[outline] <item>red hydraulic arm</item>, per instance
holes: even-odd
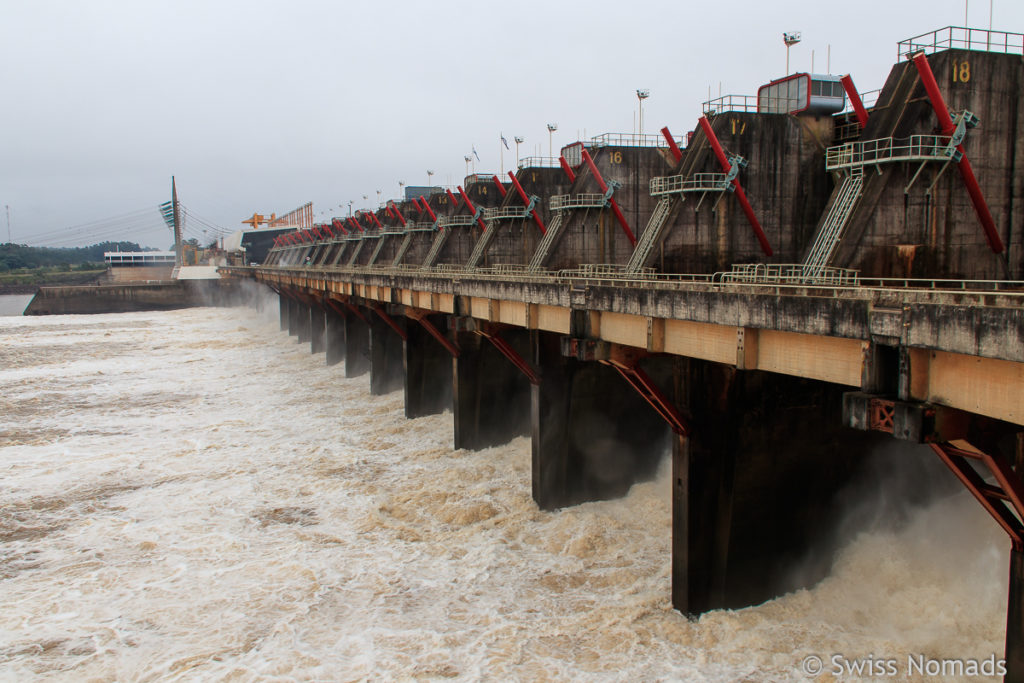
[[[459,200],[450,190],[446,188],[446,192],[448,196],[451,201],[453,208],[457,208],[459,204]]]
[[[865,108],[851,77],[848,74],[841,77],[841,82],[847,95],[851,102],[860,128],[863,129],[868,121],[868,114]]]
[[[407,224],[400,210],[394,205],[390,205],[389,207],[392,211],[392,215],[400,222],[403,227]]]
[[[348,231],[344,227],[344,222],[338,218],[334,218],[332,221],[332,225],[340,230],[343,234],[348,235]]]
[[[957,165],[984,231],[989,246],[994,253],[1001,253],[1004,248],[985,200],[970,163],[965,154],[962,145],[958,145],[957,149],[962,155]],[[927,59],[925,53],[921,52],[912,57],[935,112],[943,135],[951,136],[956,130]]]
[[[571,183],[575,182],[575,174],[570,166],[564,156],[560,156],[559,160],[561,167],[566,174],[570,182]]]
[[[379,228],[377,229],[382,229],[382,226],[379,220],[374,213],[371,212],[369,215],[372,221]]]
[[[523,202],[524,206],[528,207],[530,203],[529,197],[525,192],[515,175],[510,171],[508,174],[516,190]],[[536,209],[534,209],[531,213],[534,220],[537,224],[542,234],[546,234],[546,229]]]
[[[423,209],[416,198],[414,196],[411,201],[414,207],[417,211],[417,212],[421,214],[423,213]]]
[[[661,133],[668,143],[670,150],[677,164],[682,160],[682,153],[680,149],[671,134],[667,126],[661,129]]]
[[[747,218],[751,225],[763,252],[768,256],[772,256],[773,250],[737,178],[733,178],[732,182],[735,194]],[[698,120],[724,172],[729,173],[731,165],[720,144],[707,118],[703,116]]]
[[[436,222],[437,218],[426,199],[421,195],[420,197],[420,201],[423,207],[430,216],[432,221]]]
[[[610,197],[609,199],[613,212],[631,243],[634,247],[638,243],[614,197]],[[582,157],[590,169],[602,192],[608,193],[608,187],[598,170],[588,151],[584,148],[582,151]]]
[[[502,183],[500,179],[497,175],[493,175],[493,180],[497,187],[503,198],[506,196],[507,192]]]
[[[362,227],[357,220],[356,221],[353,217],[349,217],[348,220],[351,225],[355,228],[357,232],[364,232]]]
[[[475,206],[471,203],[470,199],[461,186],[457,186],[458,191],[465,202],[467,207],[475,216],[476,210]],[[482,230],[482,231],[486,231],[486,226],[481,217],[477,216],[477,221]]]

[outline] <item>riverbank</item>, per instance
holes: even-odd
[[[97,282],[100,277],[106,274],[106,269],[85,270],[77,271],[61,271],[47,268],[43,269],[21,270],[0,274],[0,295],[21,294],[35,294],[41,286],[72,286],[92,284]]]

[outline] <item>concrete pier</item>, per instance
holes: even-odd
[[[852,481],[874,447],[886,440],[881,434],[856,431],[842,426],[842,389],[833,385],[757,371],[741,371],[718,363],[684,360],[677,362],[675,377],[678,400],[694,426],[689,438],[676,438],[673,445],[673,605],[685,614],[698,615],[713,609],[746,607],[822,579],[831,568],[830,536],[842,515],[837,495]]]
[[[370,371],[369,325],[364,311],[361,316],[353,313],[344,317],[345,330],[344,334],[345,352],[345,374],[347,378],[357,377]]]
[[[331,308],[325,311],[325,328],[324,332],[326,359],[328,367],[344,361],[345,356],[345,320],[340,314]]]
[[[310,333],[311,353],[316,354],[325,352],[325,336],[326,318],[325,311],[321,303],[317,303],[317,305],[309,306]]]
[[[541,509],[553,509],[590,501],[624,496],[633,484],[653,478],[661,458],[668,446],[668,426],[613,368],[594,362],[585,362],[563,356],[562,338],[539,332],[534,349],[534,361],[541,375],[541,383],[532,387],[531,402],[533,497]]]
[[[506,443],[517,436],[529,434],[530,384],[526,377],[484,337],[471,331],[462,331],[455,338],[461,354],[452,362],[453,389],[452,408],[454,416],[454,448],[479,449]],[[517,330],[508,332],[503,338],[520,355],[526,358],[530,356],[530,341],[528,332]]]
[[[405,417],[412,418],[441,413],[452,408],[453,360],[451,352],[429,333],[422,323],[410,320],[406,326],[407,338],[403,344],[404,362],[404,395]],[[424,319],[442,334],[447,334],[447,321],[445,316],[428,316]]]
[[[401,316],[393,317],[381,308],[381,312],[388,316],[389,324],[375,311],[367,313],[367,318],[370,322],[369,329],[370,364],[370,391],[372,395],[381,395],[402,389],[404,385],[404,337],[407,320]],[[390,326],[394,325],[400,329],[397,330]]]

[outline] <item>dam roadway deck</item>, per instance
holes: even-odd
[[[232,268],[230,273],[254,277],[277,289],[293,289],[348,301],[373,302],[594,340],[719,363],[745,370],[761,370],[860,388],[871,370],[873,345],[903,349],[908,398],[972,412],[1020,425],[1024,424],[1024,283],[886,280],[845,287],[773,283],[769,284],[715,282],[713,276],[612,277],[579,273],[506,275],[449,269],[439,272],[386,269],[280,269]]]

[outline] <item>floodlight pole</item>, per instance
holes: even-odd
[[[179,206],[176,191],[175,179],[172,175],[172,203],[173,219],[175,242],[175,266],[179,268],[183,265],[182,243],[181,236],[182,236],[181,229]]]

